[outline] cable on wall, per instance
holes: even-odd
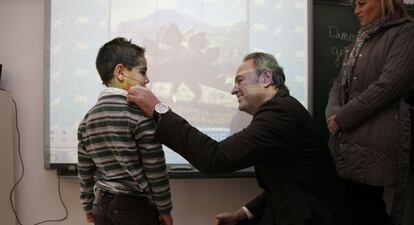
[[[10,203],[14,214],[17,221],[19,225],[23,225],[20,220],[16,211],[13,199],[13,195],[16,188],[23,178],[24,177],[25,169],[24,164],[22,158],[21,149],[20,136],[20,132],[18,124],[18,114],[17,105],[14,99],[12,99],[14,105],[15,113],[15,124],[17,132],[17,138],[19,162],[20,162],[22,168],[22,172],[18,180],[13,186],[9,196]],[[52,222],[60,222],[68,218],[68,211],[67,207],[64,202],[61,193],[61,179],[62,178],[58,177],[58,192],[61,203],[65,210],[65,216],[59,219],[52,219],[41,221],[37,223],[33,224],[36,225]]]

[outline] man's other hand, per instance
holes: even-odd
[[[130,88],[129,87],[127,100],[130,102],[135,103],[149,118],[153,118],[153,114],[154,110],[156,104],[160,103],[160,102],[154,94],[148,89],[144,87],[140,86],[135,86]]]
[[[216,221],[215,225],[235,225],[239,223],[240,221],[245,220],[247,219],[247,215],[245,213],[243,209],[240,209],[230,213],[229,212],[223,213],[216,215],[215,219]]]

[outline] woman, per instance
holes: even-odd
[[[413,89],[414,71],[414,24],[408,15],[402,0],[354,0],[354,13],[359,19],[361,28],[358,33],[356,41],[346,49],[342,68],[330,91],[326,114],[328,128],[331,133],[330,148],[335,159],[338,173],[344,179],[345,191],[352,211],[358,224],[401,224],[407,190],[407,179],[410,168],[410,152],[411,128],[410,109],[413,102],[409,97]],[[395,191],[392,209],[392,219],[387,213],[382,198],[384,187],[394,187]]]

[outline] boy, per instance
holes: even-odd
[[[97,55],[96,64],[97,70],[103,83],[107,87],[100,95],[96,104],[88,112],[80,124],[78,130],[78,173],[80,180],[80,197],[83,208],[86,213],[88,222],[92,222],[96,225],[114,225],[137,224],[153,225],[162,223],[172,225],[172,218],[170,214],[172,207],[168,177],[162,146],[154,141],[155,122],[144,115],[138,107],[128,104],[126,98],[128,88],[136,85],[145,86],[149,81],[147,75],[147,64],[144,54],[145,50],[123,38],[116,38],[101,47]]]

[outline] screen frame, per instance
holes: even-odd
[[[45,43],[44,48],[44,69],[45,73],[44,92],[44,119],[44,139],[45,143],[44,156],[44,168],[50,170],[56,170],[58,176],[77,176],[76,163],[58,163],[50,162],[50,145],[47,146],[50,141],[50,125],[48,119],[50,115],[50,103],[49,99],[50,81],[50,64],[51,50],[49,46],[51,39],[51,6],[52,0],[46,0],[45,3],[44,39]],[[251,177],[255,177],[254,167],[250,167],[236,172],[216,175],[207,175],[202,173],[193,167],[190,163],[186,164],[178,163],[167,163],[168,172],[171,178],[230,178]],[[306,102],[308,110],[312,113],[312,102],[313,96],[311,96],[313,92],[311,88],[312,87],[313,77],[312,58],[313,52],[312,45],[313,41],[312,26],[312,22],[313,3],[307,3],[307,20],[305,32],[307,32],[307,57],[306,64],[308,76],[306,78],[308,82],[305,88],[307,89],[304,101]]]

